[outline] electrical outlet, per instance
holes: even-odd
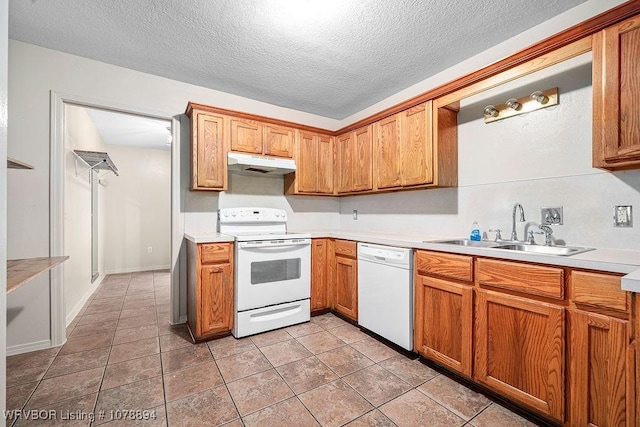
[[[614,206],[614,227],[633,227],[632,220],[632,206],[626,205],[622,206]]]
[[[563,206],[557,207],[541,207],[541,225],[563,225]]]
[[[150,246],[147,248],[148,253],[152,253],[153,248]]]
[[[352,215],[353,213],[353,220],[357,220],[358,218],[358,211],[355,209],[354,208]]]

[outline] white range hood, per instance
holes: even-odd
[[[277,158],[258,155],[245,154],[233,152],[228,152],[228,170],[232,172],[262,176],[269,175],[283,175],[296,171],[296,162],[292,159]]]

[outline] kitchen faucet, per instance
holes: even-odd
[[[525,220],[524,210],[521,204],[520,203],[516,203],[513,208],[512,217],[512,230],[510,239],[513,241],[518,241],[518,239],[516,229],[516,214],[518,207],[520,210],[520,222],[524,222]]]

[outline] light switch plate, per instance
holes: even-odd
[[[541,225],[563,225],[563,206],[557,207],[541,207]]]
[[[633,227],[632,214],[632,206],[627,205],[614,206],[614,227]]]

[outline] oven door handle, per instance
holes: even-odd
[[[270,241],[248,242],[239,242],[237,246],[241,249],[254,249],[252,250],[269,249],[273,250],[276,249],[280,249],[288,247],[307,246],[311,244],[310,239],[299,239],[295,241]]]

